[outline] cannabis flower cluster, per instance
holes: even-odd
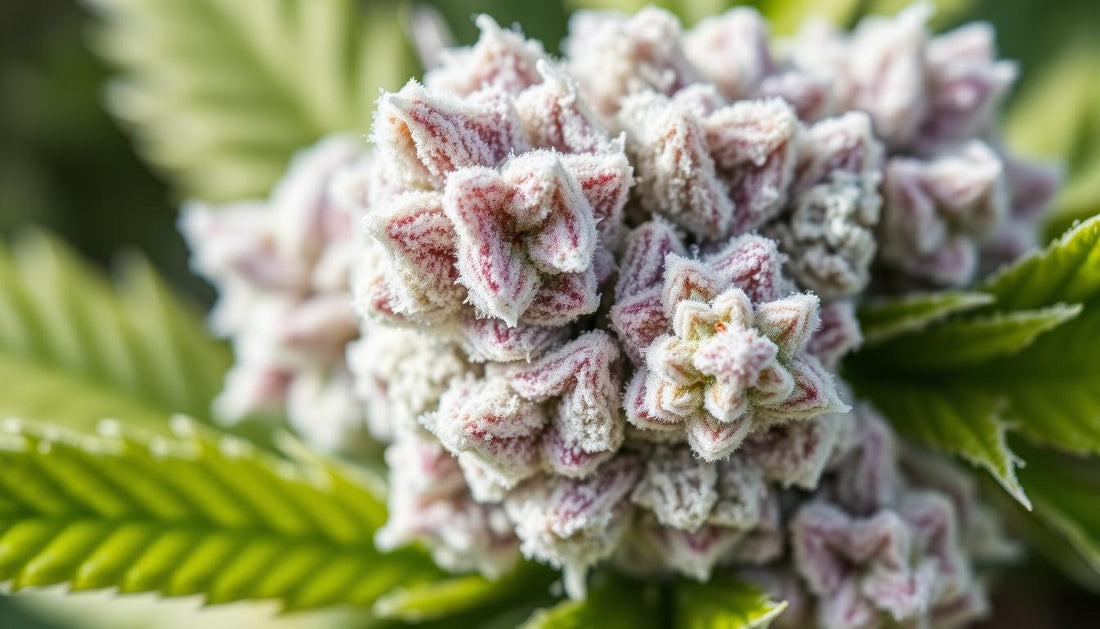
[[[376,542],[384,548],[423,542],[445,568],[504,576],[521,556],[562,568],[569,595],[584,596],[587,571],[601,563],[631,574],[706,579],[715,570],[732,570],[781,594],[791,605],[778,624],[795,627],[960,626],[985,613],[985,567],[1010,560],[1016,553],[965,473],[899,442],[874,409],[855,400],[836,372],[841,359],[862,342],[854,302],[869,294],[965,284],[1026,250],[1035,238],[1034,220],[1055,190],[1054,173],[1009,156],[996,138],[996,106],[1015,76],[1012,64],[997,60],[989,27],[977,24],[932,38],[923,4],[890,18],[867,18],[850,34],[812,23],[790,40],[775,41],[754,9],[734,9],[685,31],[671,14],[652,8],[631,16],[585,11],[574,16],[563,60],[482,15],[480,40],[470,48],[448,51],[426,76],[380,98],[368,150],[333,138],[301,154],[268,202],[189,210],[182,225],[195,250],[195,264],[222,292],[214,324],[235,342],[238,361],[221,402],[234,418],[279,410],[307,437],[344,450],[358,429],[387,444],[390,515]]]

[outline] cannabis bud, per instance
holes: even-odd
[[[327,141],[296,161],[261,217],[261,206],[191,211],[184,222],[199,266],[223,291],[216,323],[237,345],[238,364],[224,397],[245,408],[282,407],[305,434],[333,422],[359,425],[388,446],[390,520],[377,537],[380,546],[425,543],[445,569],[502,575],[522,556],[562,568],[569,595],[584,597],[588,571],[599,564],[636,575],[678,574],[701,581],[717,570],[732,571],[783,594],[792,606],[780,621],[828,628],[966,624],[987,609],[981,571],[1014,556],[995,519],[960,471],[900,444],[874,409],[855,401],[837,366],[862,341],[854,299],[917,287],[963,285],[980,271],[1020,255],[1054,186],[1051,174],[1008,156],[996,141],[996,107],[1015,72],[996,58],[989,29],[973,26],[932,38],[923,4],[892,18],[867,18],[849,35],[815,23],[778,46],[755,10],[740,7],[685,31],[671,14],[651,7],[634,16],[581,12],[573,18],[564,60],[548,57],[542,46],[479,16],[481,39],[472,47],[446,52],[426,77],[380,97],[368,152]],[[263,307],[265,325],[245,324]]]

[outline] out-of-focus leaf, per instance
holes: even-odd
[[[1048,238],[1057,237],[1074,223],[1100,213],[1100,91],[1095,82],[1095,68],[1100,51],[1095,37],[1077,36],[1053,61],[1034,75],[1014,101],[1006,116],[1005,131],[1009,145],[1027,155],[1062,163],[1066,180],[1055,201],[1054,209],[1046,218],[1045,233]]]
[[[403,32],[396,0],[266,0],[258,3],[227,0],[88,0],[102,16],[96,39],[98,48],[123,74],[110,88],[109,103],[114,112],[134,128],[147,159],[168,172],[183,193],[208,201],[223,201],[264,195],[282,171],[293,152],[327,134],[339,132],[366,133],[380,86],[395,89],[415,72]]]
[[[379,618],[415,622],[445,618],[499,603],[512,598],[538,598],[540,591],[547,590],[550,582],[554,577],[553,572],[542,566],[531,564],[522,564],[516,571],[504,578],[493,581],[479,575],[472,575],[445,579],[405,588],[398,588],[382,597],[373,605],[373,614]]]
[[[113,284],[57,240],[35,231],[16,239],[11,249],[0,243],[0,414],[59,424],[70,428],[88,430],[104,416],[147,427],[162,426],[176,411],[207,418],[211,401],[220,389],[222,377],[231,360],[226,346],[208,335],[198,314],[187,304],[175,298],[144,259],[132,255],[123,261],[118,282]]]
[[[715,575],[706,582],[684,582],[677,585],[675,596],[675,616],[677,629],[760,629],[766,627],[787,608],[787,602],[777,602],[772,600],[756,587],[725,573]]]
[[[847,27],[857,16],[861,4],[859,0],[763,0],[760,4],[760,9],[769,21],[769,26],[773,33],[780,35],[790,35],[795,33],[807,19],[822,18],[842,28]]]
[[[1008,143],[1015,149],[1031,156],[1062,161],[1071,159],[1083,140],[1081,134],[1090,116],[1096,115],[1094,107],[1100,92],[1094,83],[1096,61],[1100,52],[1100,46],[1094,41],[1078,39],[1053,62],[1034,74],[1007,110],[1003,127]]]
[[[963,16],[969,13],[978,4],[978,0],[930,0],[929,3],[936,9],[931,18],[931,26],[936,30],[940,30],[955,24]],[[864,13],[870,14],[893,15],[914,4],[914,0],[869,0],[862,8]]]

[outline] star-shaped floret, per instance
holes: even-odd
[[[669,330],[644,349],[645,365],[637,371],[627,394],[627,418],[638,427],[683,430],[695,454],[709,461],[722,459],[737,448],[749,433],[778,422],[805,419],[829,412],[843,412],[847,408],[839,399],[831,377],[817,359],[803,351],[819,323],[817,298],[810,294],[798,294],[756,303],[730,277],[748,279],[745,285],[759,291],[760,267],[754,272],[742,264],[755,260],[760,238],[744,237],[732,246],[746,253],[742,258],[725,249],[708,262],[667,254],[660,302]],[[620,321],[625,313],[617,311]]]

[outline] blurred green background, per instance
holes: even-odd
[[[149,129],[136,123],[144,142],[135,143],[131,129],[107,112],[107,85],[115,70],[99,55],[100,23],[92,6],[70,0],[2,0],[0,10],[0,231],[6,239],[28,224],[54,230],[92,260],[107,267],[118,250],[141,249],[178,289],[203,305],[209,303],[213,292],[189,273],[185,248],[175,229],[175,208],[191,191],[204,188],[193,177],[201,168],[170,150],[174,142],[186,140],[184,128]],[[1050,228],[1053,233],[1075,218],[1100,211],[1100,9],[1098,0],[941,0],[935,26],[940,29],[973,19],[987,20],[997,27],[1002,56],[1019,61],[1022,75],[1006,111],[1008,140],[1016,149],[1031,156],[1057,159],[1066,165],[1069,182]],[[63,600],[49,593],[16,599],[0,597],[0,627],[7,629],[74,626],[103,627],[266,626],[270,608],[239,607],[215,612],[197,612],[195,602],[156,604],[146,597],[103,611],[104,595],[85,595]],[[553,51],[564,36],[569,11],[586,6],[635,10],[648,3],[629,0],[438,0],[433,3],[450,27],[457,43],[470,43],[476,35],[470,16],[485,11],[505,25],[517,23]],[[1001,617],[990,627],[1095,626],[1072,612],[1095,606],[1095,601],[1072,589],[1059,589],[1055,576],[1035,574],[1027,587],[1008,586]],[[394,88],[412,68],[408,46],[398,35],[412,12],[410,4],[380,0],[354,5],[368,30],[364,77]],[[905,0],[761,0],[751,3],[773,19],[777,32],[791,31],[805,12],[823,12],[848,25],[867,12],[893,12],[909,3]],[[264,157],[281,165],[290,146],[306,143],[325,130],[327,120],[369,120],[369,114],[352,111],[301,129]],[[674,0],[660,4],[678,12],[688,23],[732,5],[722,0]],[[280,620],[280,626],[345,626],[350,619],[340,613]],[[175,2],[176,10],[194,11],[196,32],[205,32],[198,7],[212,1]],[[240,189],[260,189],[278,168],[265,167]],[[115,39],[140,66],[144,42],[129,41]],[[101,5],[131,7],[167,0],[98,0]],[[365,135],[367,125],[350,122],[345,130]],[[1043,606],[1042,593],[1068,604]],[[377,94],[377,85],[366,85],[361,93]],[[295,0],[246,0],[259,3]]]

